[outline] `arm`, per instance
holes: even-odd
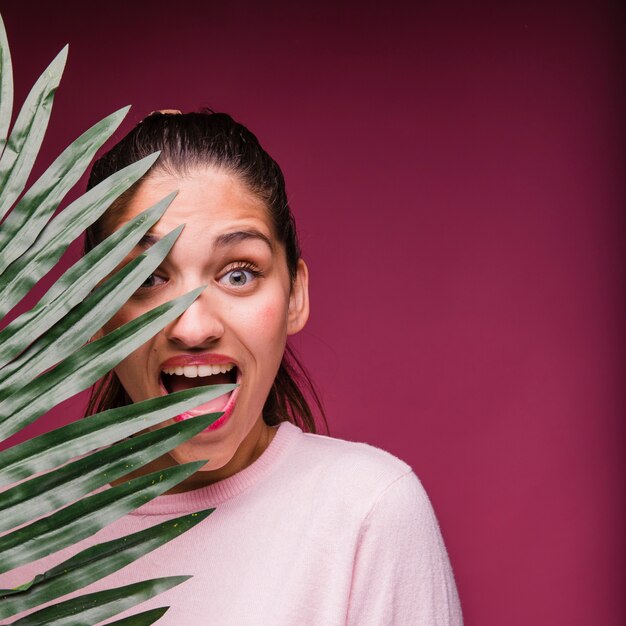
[[[357,550],[354,567],[347,622],[351,626],[377,625],[462,626],[461,609],[451,568],[438,524],[428,497],[414,473],[408,472],[388,486],[377,499],[364,521]]]

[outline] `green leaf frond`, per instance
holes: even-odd
[[[235,389],[236,384],[186,390],[93,415],[0,451],[0,575],[91,538],[108,524],[172,488],[202,467],[206,461],[177,465],[149,475],[140,469],[208,427],[221,413],[208,414],[165,426],[161,423]],[[23,312],[0,331],[0,441],[16,433],[67,398],[90,386],[181,314],[202,291],[202,287],[158,307],[103,336],[90,341],[165,258],[182,230],[181,225],[127,264],[125,259],[166,210],[176,194],[171,194],[115,231],[65,272],[29,311]],[[122,109],[101,120],[73,141],[28,189],[27,185],[43,140],[68,53],[66,46],[36,81],[13,124],[13,82],[11,58],[3,21],[0,17],[0,287],[0,318],[12,312],[40,279],[50,271],[70,245],[153,166],[159,155],[155,153],[117,172],[55,214],[69,191],[84,174],[97,151],[119,126],[128,109]],[[56,626],[72,623],[97,624],[187,580],[186,575],[149,580],[85,595],[79,591],[206,520],[211,509],[163,523],[136,533],[68,551],[73,557],[11,589],[0,590],[0,620],[16,616],[11,624]],[[157,621],[168,608],[147,610],[111,623],[121,626],[147,626]],[[77,597],[50,605],[70,592]]]

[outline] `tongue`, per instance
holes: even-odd
[[[182,376],[170,376],[168,381],[170,390],[172,392],[208,385],[226,384],[231,382],[227,374],[219,374],[206,377],[189,378]],[[220,396],[193,409],[190,413],[197,414],[209,413],[222,411],[226,405],[230,396],[230,392]]]
[[[188,412],[194,415],[198,415],[208,413],[220,412],[223,411],[230,397],[230,392],[201,405]]]

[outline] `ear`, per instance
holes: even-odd
[[[287,334],[290,335],[297,333],[305,326],[309,316],[308,268],[303,260],[299,258],[298,262],[296,276],[291,288],[291,292],[289,297],[288,320]]]

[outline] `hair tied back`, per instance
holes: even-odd
[[[175,109],[164,109],[160,110],[153,111],[146,117],[149,117],[156,114],[163,114],[178,115],[182,115],[182,111]]]

